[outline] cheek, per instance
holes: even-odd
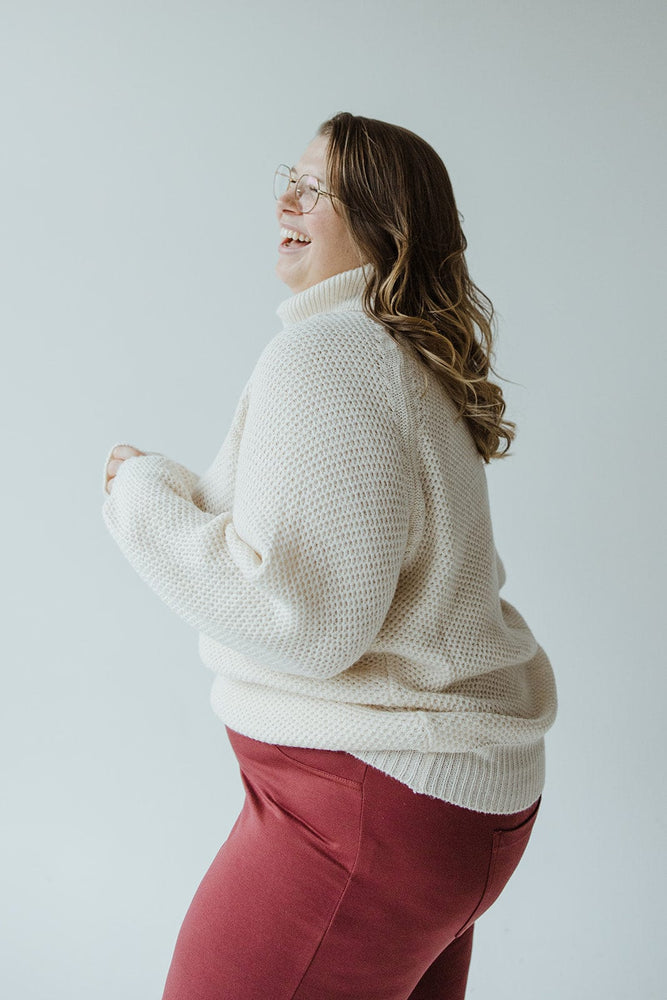
[[[323,256],[334,256],[350,246],[350,236],[346,227],[330,209],[326,215],[317,220],[312,219],[310,234],[313,239],[313,249],[317,248]]]
[[[344,226],[338,226],[333,228],[329,235],[328,243],[330,255],[339,258],[348,258],[355,253],[354,246],[351,236],[348,231]]]
[[[341,224],[338,237],[340,246],[345,248],[348,254],[350,253],[357,254],[357,251],[353,236],[351,232],[345,224]]]

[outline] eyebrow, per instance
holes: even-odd
[[[322,180],[317,173],[312,169],[304,168],[301,172],[301,174],[309,174],[316,177],[318,180]],[[296,174],[298,173],[296,168],[293,164],[290,168],[291,171]]]

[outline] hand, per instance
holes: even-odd
[[[114,479],[123,461],[130,457],[144,455],[147,454],[129,445],[119,445],[114,448],[112,452],[106,468],[106,474],[105,491],[110,494]]]

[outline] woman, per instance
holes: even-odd
[[[544,735],[556,717],[556,691],[550,661],[517,610],[498,595],[506,576],[493,539],[484,466],[514,437],[499,387],[489,380],[493,307],[469,278],[464,256],[466,244],[447,171],[435,151],[414,133],[384,122],[343,113],[324,123],[295,167],[279,166],[275,178],[280,245],[277,273],[293,293],[277,309],[283,328],[265,347],[239,400],[229,432],[211,468],[201,478],[166,456],[118,445],[105,466],[104,520],[127,559],[168,605],[199,631],[201,659],[216,673],[211,698],[237,757],[246,794],[243,810],[195,894],[177,940],[162,1000],[395,1000],[464,997],[475,921],[496,900],[521,858],[536,819],[544,783]]]

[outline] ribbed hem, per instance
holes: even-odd
[[[495,744],[470,750],[358,749],[369,741],[368,722],[364,706],[308,698],[281,690],[269,691],[221,673],[213,667],[216,674],[211,690],[210,703],[215,714],[232,729],[264,742],[344,751],[404,783],[415,792],[432,796],[478,812],[504,814],[519,812],[533,804],[542,793],[545,776],[545,744],[543,736],[532,742],[506,745]],[[382,713],[372,734],[377,746],[398,738],[389,713]],[[418,713],[413,713],[415,726],[401,729],[400,738],[409,746],[423,734]]]
[[[293,325],[319,313],[362,310],[362,296],[365,289],[367,277],[372,272],[372,264],[366,264],[357,268],[338,273],[284,300],[277,308],[276,314],[282,322],[284,327]]]
[[[350,751],[351,755],[406,784],[415,792],[435,797],[472,810],[485,813],[510,814],[526,808],[535,802],[542,793],[545,781],[545,744],[543,738],[533,744],[510,747],[493,747],[482,750],[462,753],[425,753],[414,751],[376,751],[367,753]]]

